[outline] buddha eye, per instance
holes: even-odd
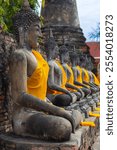
[[[39,31],[38,27],[36,30],[37,31]]]
[[[39,31],[39,27],[37,26],[35,26],[36,31]]]

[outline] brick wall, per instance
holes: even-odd
[[[10,90],[8,75],[9,67],[8,69],[9,57],[12,52],[16,47],[16,43],[15,40],[14,40],[12,35],[7,33],[0,33],[0,133],[7,132],[11,131],[12,129],[10,121],[10,115],[8,110],[12,109],[8,107],[10,107],[9,103],[10,97],[10,92],[9,88]]]

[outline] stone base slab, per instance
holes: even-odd
[[[99,119],[94,117],[91,117],[85,120],[90,121],[94,121],[96,125],[96,127],[91,127],[83,126],[78,129],[75,134],[72,134],[71,137],[70,141],[64,142],[58,142],[60,143],[54,142],[47,142],[35,139],[29,138],[24,138],[17,136],[14,135],[9,133],[4,134],[0,134],[0,150],[89,150],[92,145],[95,141],[96,137],[96,134],[99,130]]]

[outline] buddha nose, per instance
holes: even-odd
[[[43,35],[40,29],[39,32],[38,37],[40,37],[38,38],[43,37]]]

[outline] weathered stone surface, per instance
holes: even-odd
[[[0,133],[8,132],[11,131],[12,128],[11,123],[9,119],[9,115],[8,108],[9,110],[12,109],[8,106],[8,102],[10,99],[9,85],[8,70],[9,56],[13,50],[14,48],[15,50],[16,44],[16,43],[13,37],[14,36],[8,33],[1,33],[0,36]]]
[[[76,133],[71,135],[71,137],[70,141],[57,143],[58,142],[47,142],[36,139],[28,138],[24,138],[17,136],[16,136],[12,134],[1,134],[0,137],[0,150],[11,150],[9,149],[16,150],[88,150],[89,146],[90,148],[94,142],[96,138],[96,133],[98,132],[99,128],[99,119],[98,119],[94,117],[91,117],[85,120],[90,121],[94,121],[96,125],[96,127],[95,128],[91,127],[85,127],[87,126],[81,127],[76,132]]]
[[[100,136],[98,136],[95,142],[92,146],[91,150],[100,150]]]
[[[68,25],[69,26],[79,27],[80,26],[78,14],[76,0],[46,0],[45,8],[43,9],[42,10],[42,16],[44,16],[44,26],[49,26],[53,25],[61,26],[65,25],[64,26]]]
[[[66,44],[68,44],[68,47],[75,45],[77,47],[75,48],[80,48],[85,45],[85,40],[86,40],[83,34],[83,32],[81,28],[80,29],[80,25],[78,13],[76,2],[76,0],[46,0],[46,4],[44,9],[42,11],[42,15],[44,18],[44,26],[42,29],[43,34],[45,38],[48,36],[48,31],[50,26],[52,28],[53,34],[58,45],[62,45],[63,43],[63,36],[66,40]]]

